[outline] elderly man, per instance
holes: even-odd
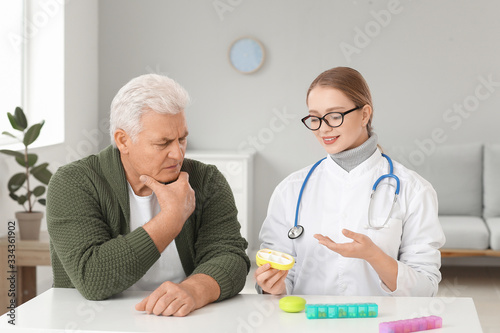
[[[50,246],[55,287],[77,288],[86,299],[101,300],[126,290],[148,290],[153,292],[136,305],[136,310],[159,315],[184,316],[209,303],[232,297],[243,288],[250,265],[245,251],[247,243],[241,236],[233,195],[224,177],[215,167],[184,158],[188,133],[184,110],[189,101],[188,94],[178,83],[164,76],[152,74],[137,77],[126,84],[118,93],[111,104],[110,129],[113,145],[96,154],[62,167],[52,176],[47,195],[47,221],[51,242]]]

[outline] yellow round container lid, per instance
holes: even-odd
[[[269,262],[272,268],[280,270],[287,270],[291,269],[294,265],[295,261],[291,255],[281,252],[268,249],[262,249],[257,252],[256,257],[256,262],[259,267]]]
[[[280,309],[286,312],[290,312],[294,313],[296,312],[300,312],[305,309],[306,300],[303,298],[296,296],[287,296],[280,299],[279,304]]]

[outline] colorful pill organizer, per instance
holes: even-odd
[[[318,319],[341,318],[370,318],[377,317],[378,313],[378,308],[377,304],[373,303],[354,303],[350,304],[306,304],[305,312],[308,319]]]
[[[279,270],[288,270],[292,268],[295,262],[294,258],[290,255],[285,253],[268,249],[262,249],[257,252],[256,257],[256,262],[259,267],[267,263],[271,264],[271,267]]]
[[[379,333],[398,333],[415,332],[428,330],[442,327],[442,318],[437,316],[428,316],[426,317],[416,318],[412,319],[387,322],[383,322],[379,324]]]

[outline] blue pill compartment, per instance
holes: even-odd
[[[347,318],[372,318],[378,316],[378,308],[377,304],[373,303],[350,303],[346,304],[306,304],[305,309],[305,314],[308,319],[324,319]]]

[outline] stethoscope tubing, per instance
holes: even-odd
[[[288,237],[291,239],[295,239],[299,237],[303,234],[304,230],[303,226],[299,225],[298,224],[298,218],[300,205],[304,189],[311,175],[315,169],[322,161],[326,159],[326,156],[315,163],[311,168],[305,178],[300,190],[299,194],[296,208],[294,226],[290,229],[288,233]]]
[[[389,173],[381,176],[377,179],[372,188],[372,191],[375,191],[377,187],[380,182],[381,181],[386,178],[393,178],[396,182],[397,187],[396,188],[396,192],[395,190],[396,195],[399,195],[400,189],[400,181],[398,177],[393,173],[393,163],[390,157],[382,152],[382,156],[386,158],[389,164]]]
[[[382,156],[386,158],[388,162],[389,166],[389,173],[381,176],[377,179],[372,188],[372,193],[370,197],[369,211],[368,214],[370,215],[372,202],[373,193],[375,192],[377,187],[382,180],[386,178],[393,178],[396,182],[396,188],[394,198],[391,209],[389,215],[384,224],[380,227],[375,227],[371,225],[370,216],[368,217],[368,228],[370,228],[378,230],[384,228],[388,222],[393,211],[395,202],[396,202],[400,191],[400,181],[398,177],[393,173],[393,163],[390,157],[382,152]],[[304,189],[311,175],[316,168],[327,157],[324,157],[315,163],[311,168],[305,178],[300,190],[297,202],[294,225],[289,231],[288,236],[291,239],[295,239],[301,236],[304,229],[302,225],[298,225],[298,220],[300,205]]]
[[[305,186],[307,183],[312,173],[315,169],[322,161],[326,159],[326,156],[318,161],[312,166],[305,179],[301,187],[301,189],[299,193],[297,204],[295,216],[294,227],[297,227],[298,217],[301,200]]]

